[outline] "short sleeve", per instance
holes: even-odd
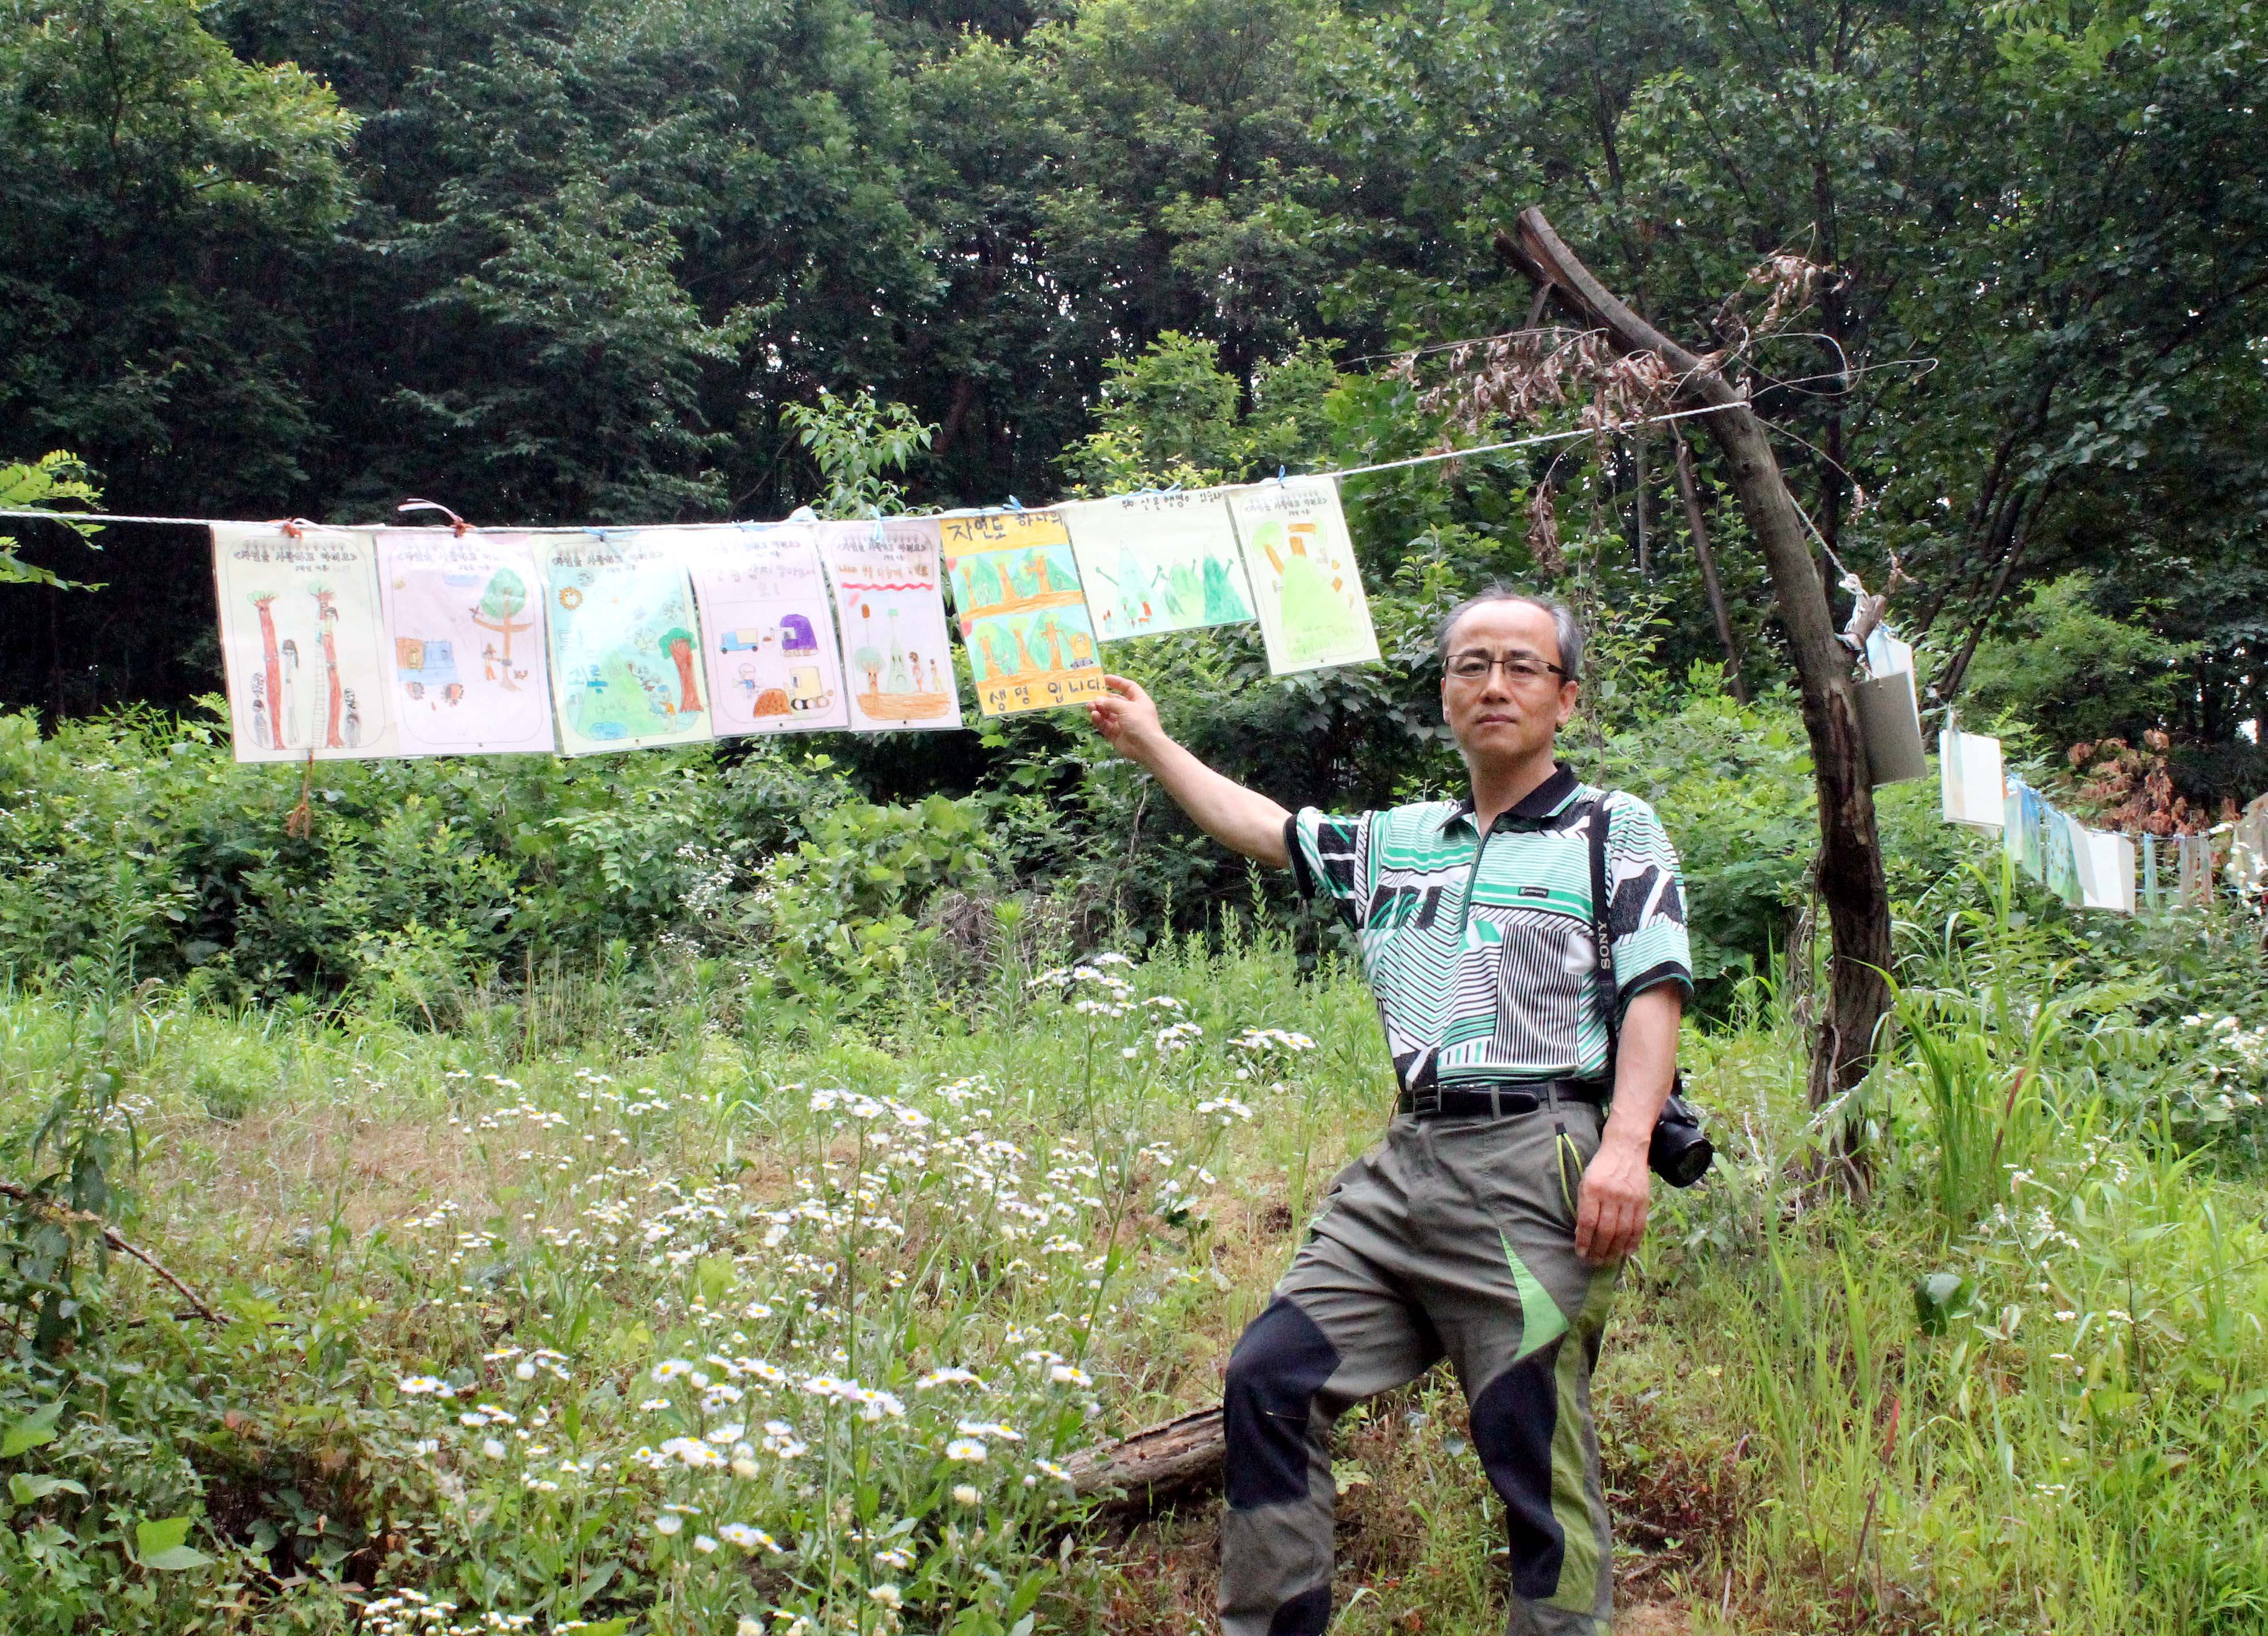
[[[1675,983],[1689,997],[1694,987],[1685,897],[1677,856],[1653,809],[1645,800],[1618,792],[1610,799],[1607,866],[1609,889],[1609,934],[1612,947],[1619,1005],[1625,1006],[1638,993],[1665,982]]]
[[[1334,815],[1307,807],[1287,820],[1285,829],[1286,848],[1297,888],[1305,897],[1326,895],[1336,902],[1349,923],[1359,929],[1366,923],[1371,887],[1370,842],[1374,814]]]

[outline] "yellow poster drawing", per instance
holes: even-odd
[[[374,539],[370,531],[272,523],[222,523],[212,526],[216,582],[234,757],[241,763],[372,758],[396,754],[394,726],[388,706]]]
[[[1079,704],[1104,694],[1103,676],[1077,561],[1062,517],[1051,512],[1014,511],[944,520],[946,564],[983,713],[996,716]]]
[[[1228,503],[1254,597],[1271,674],[1280,674],[1378,660],[1377,641],[1334,479],[1317,476],[1259,483],[1228,491]]]

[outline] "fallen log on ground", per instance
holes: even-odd
[[[1135,1432],[1123,1439],[1073,1453],[1066,1461],[1074,1492],[1081,1497],[1101,1497],[1104,1509],[1149,1510],[1166,1500],[1208,1489],[1219,1482],[1226,1457],[1222,1409],[1214,1405]]]

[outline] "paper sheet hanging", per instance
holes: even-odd
[[[1325,476],[1261,483],[1228,490],[1228,502],[1273,675],[1378,660],[1376,637],[1335,481]]]
[[[2132,840],[2120,834],[2094,830],[2075,823],[2072,826],[2080,842],[2079,871],[2082,907],[2111,910],[2130,915],[2134,912],[2135,848]]]
[[[2005,823],[2005,794],[2001,744],[1997,738],[1948,730],[1940,733],[1940,781],[1943,817],[1948,822],[1999,832]]]
[[[1103,673],[1071,539],[1061,517],[1051,511],[1013,511],[943,520],[942,549],[982,714],[996,716],[1077,704],[1104,696]]]
[[[541,537],[537,562],[545,593],[552,682],[562,748],[571,755],[687,743],[711,737],[711,719],[702,672],[700,627],[687,567],[666,544],[638,541],[634,531],[603,535],[594,533]]]
[[[1216,490],[1130,495],[1055,507],[1069,531],[1096,633],[1102,642],[1253,620],[1251,593],[1224,493]]]
[[[689,568],[701,617],[703,664],[714,731],[720,737],[850,726],[850,715],[839,644],[814,529],[796,523],[725,528],[642,529],[634,538],[669,550]]]
[[[380,639],[381,623],[375,542],[371,531],[270,524],[222,523],[212,526],[216,584],[234,757],[240,763],[372,758],[398,754]]]
[[[380,530],[377,548],[390,696],[401,755],[549,753],[556,749],[543,628],[543,606],[532,540],[523,534],[475,531],[460,536],[446,528]]]
[[[1912,671],[1908,670],[1861,679],[1854,684],[1854,696],[1871,785],[1879,786],[1925,777],[1927,770]]]
[[[2044,830],[2046,810],[2039,794],[2012,773],[2006,777],[2003,836],[2004,850],[2014,864],[2036,881],[2044,881],[2046,853]]]
[[[2048,806],[2043,814],[2044,857],[2043,881],[2048,891],[2071,907],[2080,907],[2085,897],[2080,873],[2080,859],[2085,847],[2084,829],[2058,809]]]
[[[895,518],[860,522],[828,522],[816,525],[821,556],[829,580],[843,648],[851,726],[857,730],[956,728],[961,726],[961,704],[951,658],[939,564],[939,521],[934,518]]]

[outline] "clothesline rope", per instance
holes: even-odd
[[[1256,489],[1292,480],[1336,480],[1587,438],[1606,436],[1742,406],[1724,403],[1601,425],[1541,434],[1344,468],[1281,475],[1251,483],[1221,485],[1225,489]],[[217,521],[252,520],[93,512],[73,512],[27,508],[0,508],[0,518],[22,518],[84,524],[128,524],[209,527]],[[497,527],[497,530],[528,534],[566,534],[626,531],[640,525]],[[924,515],[953,518],[980,516],[1027,508],[1012,505],[961,508]],[[752,526],[743,521],[659,525],[681,528],[734,529]],[[300,519],[288,520],[304,526],[347,528],[394,527],[394,523],[315,525]],[[1127,498],[1157,491],[1146,489],[1104,498]]]

